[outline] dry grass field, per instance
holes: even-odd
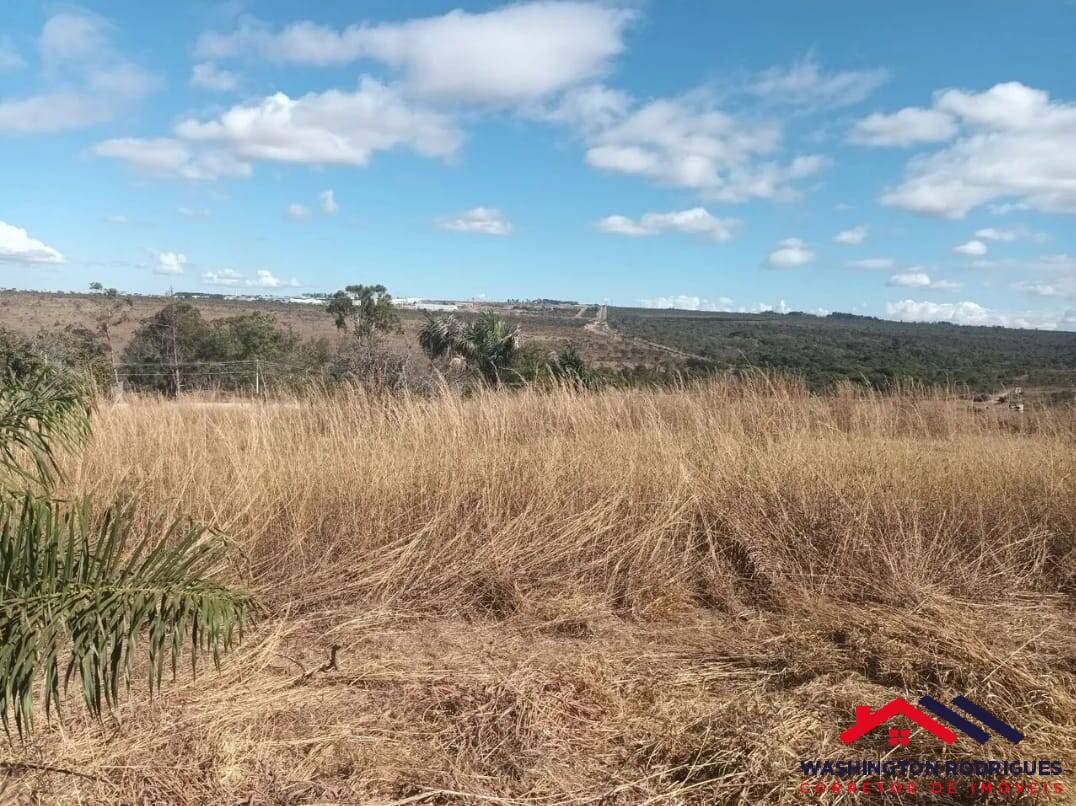
[[[326,398],[225,405],[139,400],[100,408],[90,448],[65,460],[65,492],[137,496],[145,523],[182,511],[229,535],[237,547],[232,576],[259,591],[266,613],[218,672],[185,670],[152,701],[137,680],[124,706],[100,724],[86,717],[72,697],[65,724],[41,727],[28,744],[8,744],[1,759],[22,792],[56,804],[494,803],[498,804],[789,803],[819,800],[800,795],[797,759],[900,753],[933,757],[1062,759],[1066,792],[1048,802],[1071,802],[1076,754],[1076,413],[1062,408],[1007,420],[928,393],[810,395],[793,383],[763,378],[684,389],[485,393],[472,397],[378,399],[357,393]],[[944,700],[963,692],[1027,733],[1019,749],[995,738],[984,749],[965,739],[946,748],[917,729],[908,748],[889,748],[883,730],[847,749],[837,739],[858,706],[926,693]]]

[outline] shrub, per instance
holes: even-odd
[[[106,343],[92,331],[80,325],[70,325],[62,329],[41,332],[31,340],[0,327],[0,379],[22,381],[44,374],[63,374],[89,382],[99,390],[106,390],[112,385],[112,371]]]
[[[0,327],[0,374],[5,379],[22,379],[43,371],[45,367],[44,357],[34,351],[30,342],[19,334],[5,328]]]
[[[97,333],[83,326],[74,324],[58,330],[40,332],[33,340],[32,347],[47,360],[58,364],[73,372],[81,373],[91,380],[96,389],[102,391],[110,389],[114,381],[110,350],[106,341]]]

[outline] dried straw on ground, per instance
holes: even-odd
[[[794,384],[761,378],[674,391],[518,392],[422,400],[345,396],[228,406],[139,401],[100,410],[91,449],[66,461],[67,492],[138,496],[147,525],[162,514],[185,512],[232,537],[241,551],[233,573],[258,587],[269,613],[218,673],[184,674],[151,702],[136,681],[126,705],[102,724],[87,720],[72,702],[67,719],[4,751],[9,777],[47,803],[799,803],[797,758],[887,754],[884,730],[849,751],[836,740],[858,704],[879,705],[894,696],[967,694],[1027,731],[1019,750],[995,739],[984,749],[965,740],[944,751],[918,730],[905,754],[952,757],[1057,758],[1076,767],[1076,414],[1068,410],[1008,418],[929,394],[810,396]],[[337,669],[325,662],[339,645]]]

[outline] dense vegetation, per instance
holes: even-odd
[[[665,385],[733,370],[762,368],[801,375],[815,392],[845,380],[882,390],[910,381],[994,394],[1014,385],[1034,390],[1038,402],[1071,401],[1076,383],[1076,333],[894,322],[852,315],[747,314],[613,308],[608,311],[608,328],[596,321],[599,307],[518,304],[429,316],[399,308],[383,285],[349,285],[314,306],[269,305],[257,310],[188,301],[132,298],[102,286],[73,304],[76,321],[65,316],[37,331],[24,327],[21,335],[0,328],[0,366],[17,374],[51,363],[91,375],[99,389],[109,390],[118,379],[126,389],[173,394],[178,374],[181,391],[299,391],[322,385],[357,384],[381,390],[429,393],[447,382],[463,387],[564,381],[635,386]]]
[[[29,379],[47,371],[50,367],[76,370],[83,380],[89,380],[99,388],[107,388],[111,382],[112,374],[107,345],[98,334],[81,325],[70,324],[61,328],[41,331],[32,338],[27,338],[4,328],[0,328],[0,378],[19,380]]]
[[[174,393],[178,376],[183,388],[217,388],[232,389],[249,386],[258,372],[273,378],[305,361],[304,344],[288,329],[280,326],[271,315],[258,312],[206,321],[199,310],[188,302],[175,302],[142,321],[123,353],[124,377],[129,386],[136,389]]]
[[[700,357],[687,363],[695,370],[757,367],[801,373],[813,388],[822,388],[844,379],[884,389],[899,381],[914,380],[932,384],[965,385],[975,390],[989,391],[1015,384],[1070,387],[1076,383],[1076,333],[918,323],[902,323],[846,314],[819,317],[806,314],[744,314],[610,308],[609,324],[626,335],[666,345]]]

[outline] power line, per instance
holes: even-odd
[[[181,389],[184,382],[200,386],[212,385],[228,379],[229,385],[240,386],[252,386],[256,395],[262,395],[266,382],[272,383],[287,377],[308,377],[312,370],[308,367],[301,367],[278,361],[268,361],[258,358],[228,361],[146,362],[125,362],[114,366],[115,379],[119,383],[129,383],[136,387],[140,385],[157,385],[162,378],[171,380],[173,389]]]

